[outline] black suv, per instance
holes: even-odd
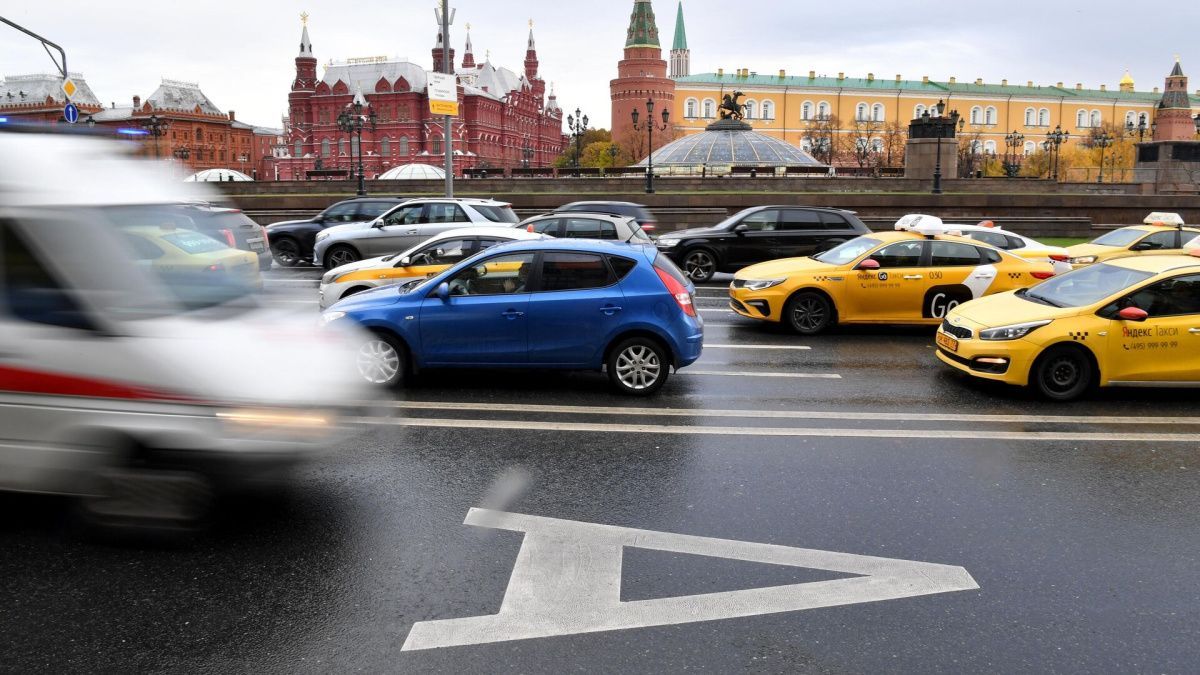
[[[707,282],[717,272],[735,272],[744,267],[769,260],[806,256],[821,252],[856,237],[871,233],[853,212],[838,209],[788,206],[764,206],[745,209],[713,227],[662,233],[656,243],[658,248],[684,270],[694,282]]]
[[[569,203],[554,210],[554,213],[573,212],[583,212],[604,214],[629,217],[635,220],[644,232],[650,235],[654,235],[657,228],[657,222],[653,215],[642,205],[630,202],[606,201],[582,201]]]
[[[273,223],[267,227],[272,253],[276,262],[285,267],[291,267],[302,261],[311,261],[316,234],[329,227],[354,222],[367,222],[375,219],[407,199],[386,197],[370,197],[346,200],[332,205],[311,219]]]

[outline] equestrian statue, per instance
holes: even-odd
[[[741,122],[744,118],[744,104],[739,103],[739,99],[743,97],[744,93],[740,91],[735,91],[731,94],[725,94],[722,102],[719,107],[719,115],[722,120],[728,119]]]

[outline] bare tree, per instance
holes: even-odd
[[[819,115],[814,119],[808,120],[802,139],[810,154],[821,163],[832,166],[838,152],[837,143],[837,131],[840,125],[838,118],[833,115]]]
[[[869,120],[855,120],[846,141],[847,149],[852,155],[860,168],[877,166],[879,161],[879,152],[881,141],[879,133],[883,127],[883,122]]]
[[[882,133],[883,148],[882,155],[883,165],[887,167],[903,166],[904,162],[908,137],[907,128],[898,120],[894,120],[883,127]]]

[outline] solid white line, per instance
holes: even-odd
[[[689,369],[676,372],[676,375],[720,376],[735,377],[752,377],[775,378],[806,379],[842,379],[842,375],[834,374],[786,373],[748,372],[712,371]]]
[[[809,346],[787,345],[757,345],[747,344],[743,345],[729,344],[712,344],[704,343],[704,349],[735,349],[758,350],[792,350],[807,351],[813,349]]]
[[[503,430],[528,430],[535,431],[688,435],[754,436],[769,437],[825,437],[848,438],[974,440],[1045,441],[1076,442],[1120,442],[1197,443],[1196,434],[1056,432],[1008,432],[998,431],[831,428],[718,427],[712,426],[545,422],[533,421],[444,419],[430,418],[388,419],[360,418],[355,421],[366,425],[435,428]]]
[[[703,323],[705,328],[711,327],[718,328],[752,327],[757,327],[758,323],[752,323],[748,322],[744,323],[723,323],[707,322]]]
[[[733,310],[726,309],[708,308],[699,308],[698,311],[702,312],[713,313],[736,314]]]
[[[561,414],[581,414],[615,416],[766,418],[772,419],[886,421],[897,421],[1029,424],[1059,424],[1150,425],[1179,426],[1200,425],[1200,417],[1145,417],[1117,416],[1105,417],[940,413],[810,411],[788,410],[689,409],[644,407],[603,407],[558,405],[416,401],[389,401],[382,404],[399,409],[495,412],[515,412]],[[379,403],[362,402],[361,405],[379,405]]]

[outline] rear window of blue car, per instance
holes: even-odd
[[[618,281],[623,279],[637,266],[636,262],[627,258],[616,256],[609,256],[609,261]]]
[[[550,252],[543,255],[541,285],[541,291],[558,291],[599,288],[611,285],[616,281],[603,256],[594,254],[555,252]]]

